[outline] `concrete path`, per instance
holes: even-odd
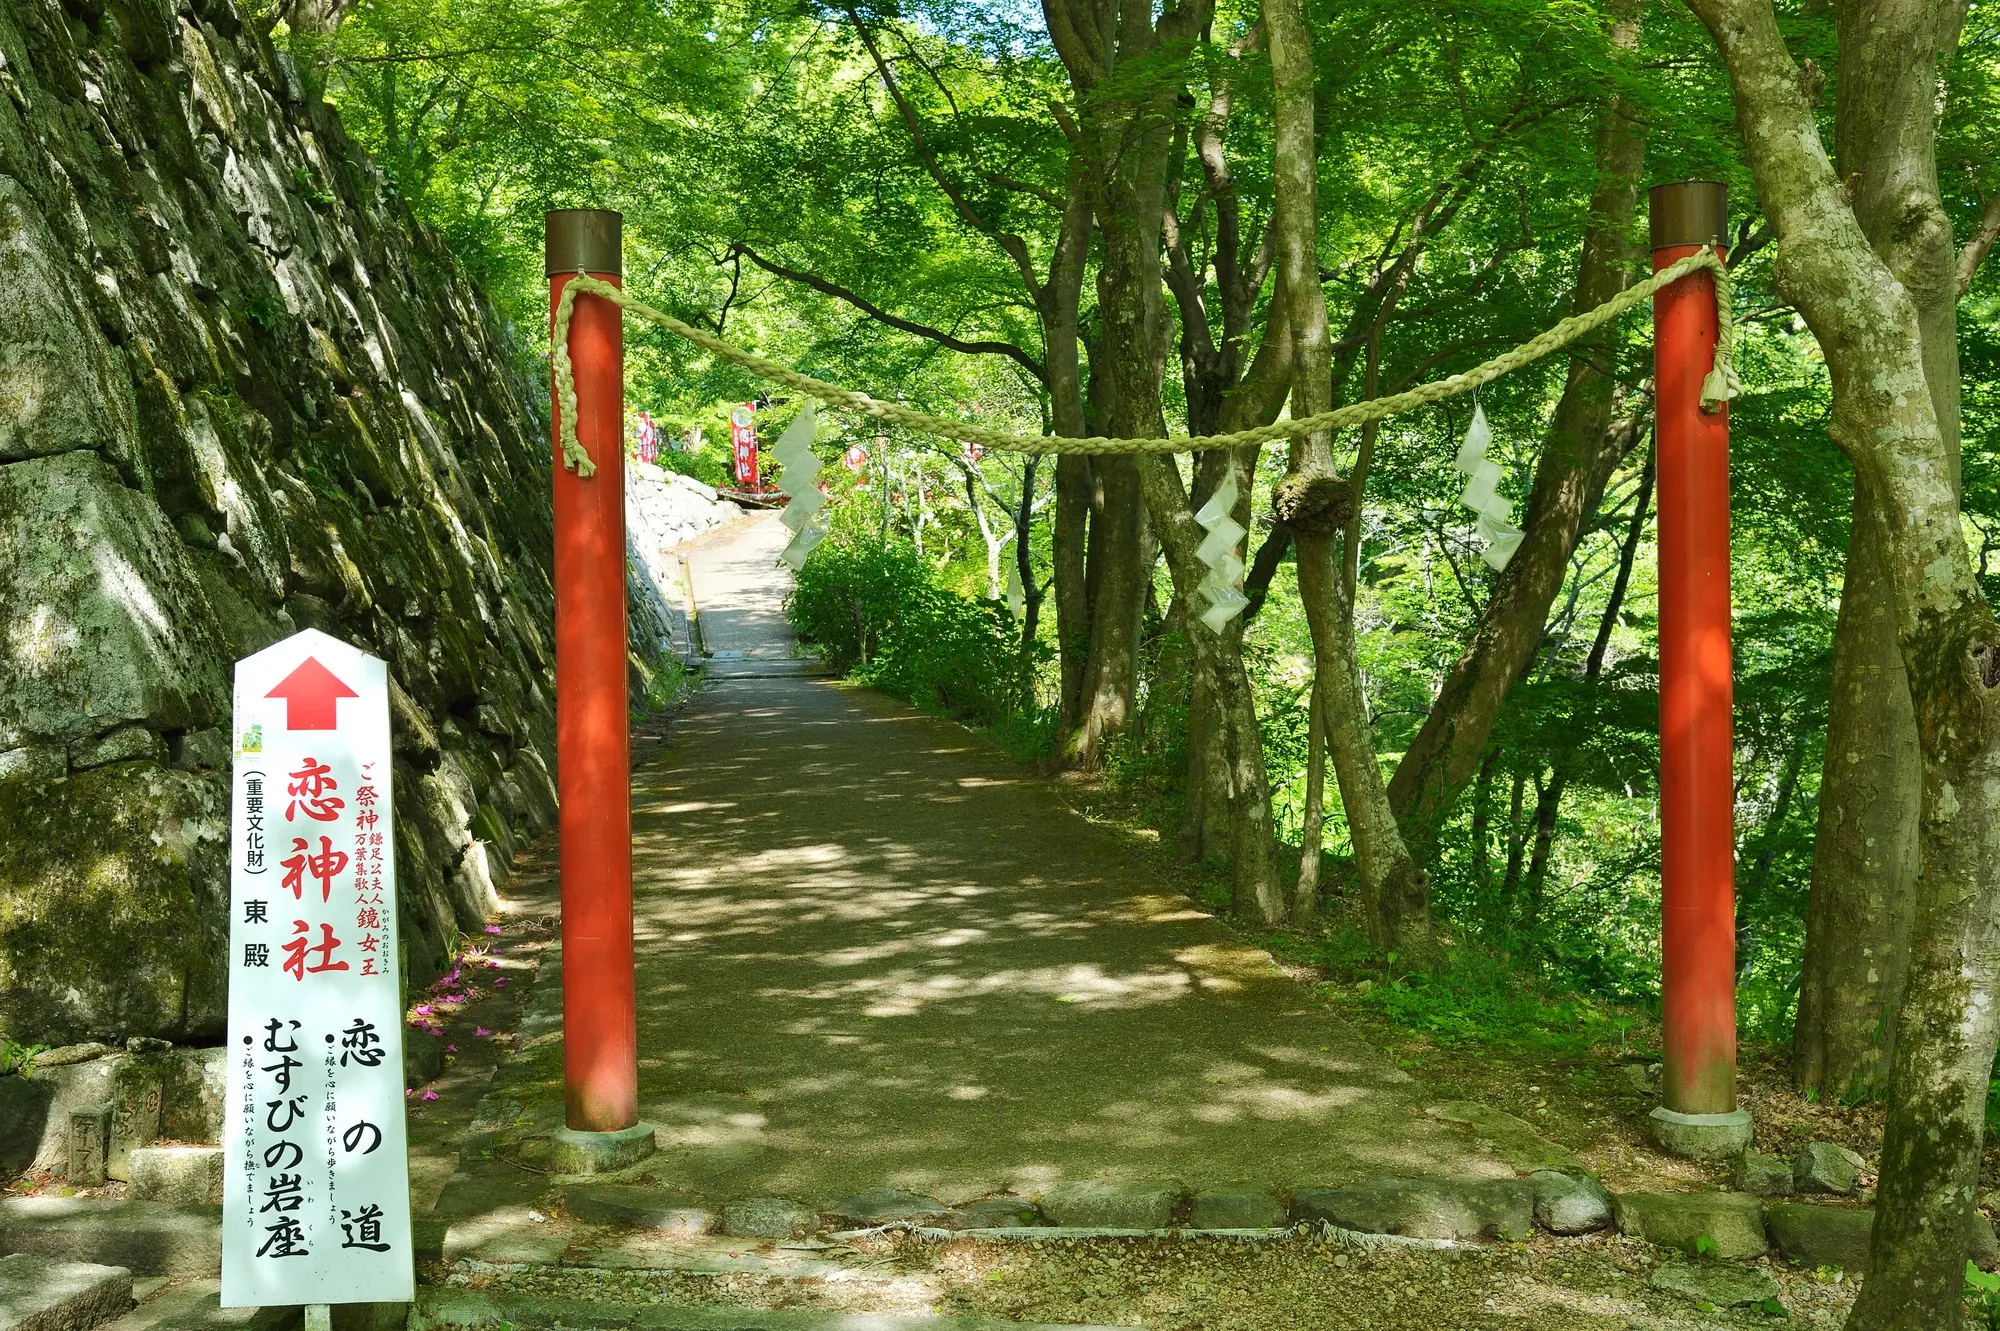
[[[1460,1131],[1422,1116],[1407,1078],[1322,1010],[1262,952],[1243,947],[1187,900],[1150,881],[1127,847],[1066,808],[1050,789],[973,733],[860,687],[796,675],[781,603],[789,584],[774,558],[786,535],[774,518],[744,524],[690,559],[707,644],[720,656],[665,751],[634,774],[641,1104],[674,1145],[654,1173],[717,1198],[784,1194],[818,1205],[886,1184],[952,1201],[1086,1177],[1331,1185],[1380,1174],[1514,1174]]]

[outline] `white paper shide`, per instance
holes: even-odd
[[[323,633],[307,630],[238,663],[235,674],[229,1001],[222,1305],[230,1307],[409,1300],[413,1295],[413,1252],[409,1219],[387,680],[385,663]]]

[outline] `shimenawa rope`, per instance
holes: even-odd
[[[821,381],[734,345],[637,300],[611,284],[581,272],[564,286],[552,326],[552,363],[559,405],[564,466],[588,477],[596,468],[575,435],[578,412],[568,335],[577,295],[599,296],[748,371],[837,408],[854,411],[924,433],[1007,452],[1103,454],[1145,452],[1191,452],[1259,446],[1382,419],[1469,392],[1601,328],[1658,291],[1696,271],[1707,270],[1714,274],[1719,315],[1718,339],[1712,369],[1704,380],[1701,402],[1704,411],[1717,411],[1742,388],[1733,366],[1732,280],[1716,250],[1704,247],[1588,311],[1564,319],[1536,337],[1465,372],[1398,393],[1224,435],[1153,438],[1072,437],[1023,434],[940,417]]]

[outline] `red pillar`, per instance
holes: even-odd
[[[1706,271],[1686,276],[1654,296],[1657,455],[1663,937],[1663,1108],[1683,1115],[1718,1115],[1735,1111],[1733,750],[1728,439],[1727,407],[1709,414],[1700,408],[1701,385],[1711,369],[1718,331],[1714,277]],[[1722,184],[1688,182],[1657,187],[1651,193],[1652,256],[1655,272],[1727,235],[1726,196]]]
[[[597,466],[588,478],[564,467],[558,427],[554,434],[554,575],[560,862],[567,1127],[579,1131],[606,1132],[630,1128],[638,1121],[631,861],[622,388],[622,312],[601,298],[584,295],[575,302],[569,339],[578,407],[577,438]],[[613,284],[621,280],[621,216],[614,211],[566,210],[546,214],[546,265],[552,308],[579,267]]]

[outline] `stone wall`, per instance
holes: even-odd
[[[224,1014],[226,784],[230,663],[302,627],[319,627],[390,662],[405,970],[413,986],[430,982],[455,930],[478,925],[519,844],[554,820],[546,399],[517,375],[501,331],[440,242],[416,224],[324,103],[308,102],[292,67],[229,0],[0,0],[0,1031],[21,1042],[158,1036],[184,1042],[217,1036]],[[673,645],[670,608],[639,605],[654,651]]]

